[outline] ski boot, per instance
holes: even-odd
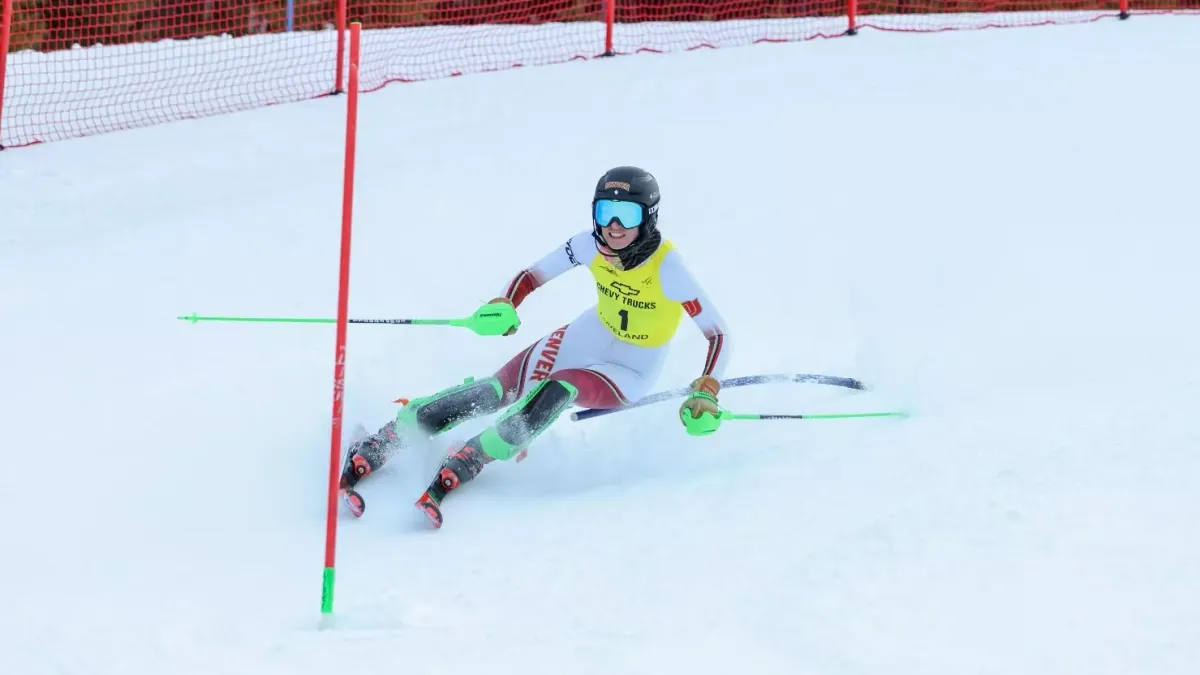
[[[490,377],[482,380],[468,379],[462,384],[431,395],[409,401],[398,413],[396,419],[387,423],[376,433],[351,445],[348,451],[340,481],[340,487],[344,501],[355,516],[361,517],[365,510],[365,499],[354,489],[360,481],[384,465],[393,454],[405,445],[405,441],[419,435],[431,437],[476,416],[489,413],[499,409],[503,394],[502,387],[496,378]]]
[[[435,528],[441,528],[443,521],[440,505],[448,493],[473,480],[487,464],[497,460],[503,461],[515,458],[518,462],[526,458],[528,445],[557,419],[578,395],[578,391],[571,383],[555,380],[546,380],[541,382],[520,402],[512,407],[493,425],[448,454],[428,488],[414,505],[427,516]]]
[[[439,469],[437,475],[420,499],[416,502],[416,506],[425,513],[435,528],[440,528],[442,524],[441,503],[448,493],[475,478],[482,470],[484,466],[494,460],[483,452],[477,445],[479,436],[476,436],[459,448],[451,450]]]
[[[339,489],[343,500],[355,517],[361,517],[365,510],[365,500],[354,488],[360,481],[385,463],[400,441],[400,434],[397,428],[397,420],[391,420],[375,433],[352,444],[348,450],[339,483]]]

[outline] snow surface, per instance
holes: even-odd
[[[1175,674],[1191,673],[1200,659],[1200,362],[1195,158],[1200,154],[1200,24],[1188,19],[1144,18],[1076,27],[902,36],[624,58],[391,87],[362,99],[350,311],[354,317],[461,316],[500,292],[514,272],[586,224],[590,187],[603,168],[631,162],[654,170],[665,192],[661,219],[738,333],[730,373],[819,372],[860,377],[875,389],[856,393],[798,384],[728,390],[721,401],[732,410],[776,413],[911,408],[912,419],[729,423],[705,440],[685,436],[671,402],[585,422],[559,421],[521,465],[496,465],[447,503],[447,526],[432,532],[412,506],[443,448],[402,456],[364,484],[368,515],[340,520],[335,627],[318,631],[334,331],[329,325],[185,324],[182,313],[331,317],[335,313],[344,97],[22,149],[0,155],[1,424],[0,672],[26,675],[452,673]],[[350,327],[346,420],[375,428],[394,412],[393,397],[422,395],[492,369],[592,300],[585,271],[536,292],[522,308],[523,331],[503,340],[440,327]],[[685,329],[657,390],[688,382],[704,362],[703,338]],[[475,423],[452,431],[445,443],[478,430]]]

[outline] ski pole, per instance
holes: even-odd
[[[348,319],[349,324],[423,325],[444,325],[467,328],[480,335],[489,336],[502,335],[521,324],[513,306],[503,303],[486,304],[469,317],[450,319],[412,319],[402,318],[380,319]],[[266,317],[226,316],[202,316],[195,313],[188,316],[180,316],[176,318],[195,324],[200,321],[219,322],[313,323],[329,324],[336,323],[336,319],[328,318]]]
[[[723,421],[730,420],[773,420],[838,419],[861,418],[898,417],[908,417],[908,412],[898,411],[852,413],[802,414],[774,414],[736,413],[722,408],[717,416],[704,412],[698,418],[694,418],[681,409],[680,415],[688,434],[694,436],[700,436],[712,434],[718,429]]]
[[[819,374],[796,374],[780,373],[737,377],[719,381],[722,391],[730,388],[762,384],[795,383],[813,383],[864,391],[868,387],[862,382],[854,378]],[[650,395],[619,408],[592,408],[571,413],[571,421],[580,421],[604,415],[612,414],[668,400],[683,397],[690,393],[690,388],[686,386]]]
[[[888,417],[906,417],[908,413],[901,411],[874,412],[856,413],[816,414],[754,414],[736,413],[726,410],[721,410],[721,420],[766,420],[789,419],[834,419]]]

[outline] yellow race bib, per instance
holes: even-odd
[[[663,240],[654,254],[642,264],[631,270],[621,270],[615,267],[598,252],[590,263],[589,268],[595,280],[598,294],[597,312],[604,325],[619,339],[637,345],[655,347],[668,343],[673,337],[681,320],[683,309],[681,303],[668,299],[662,292],[659,273],[664,256],[674,247],[670,241]]]

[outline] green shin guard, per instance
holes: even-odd
[[[578,389],[569,383],[557,380],[543,380],[519,402],[511,407],[490,427],[479,435],[479,447],[492,460],[508,460],[525,448],[551,425],[574,401],[578,394]]]
[[[500,409],[504,390],[495,376],[477,380],[469,377],[464,383],[441,391],[429,396],[413,399],[399,411],[396,417],[398,426],[409,429],[419,429],[428,434],[433,435],[449,430],[462,423],[477,416],[488,414]]]

